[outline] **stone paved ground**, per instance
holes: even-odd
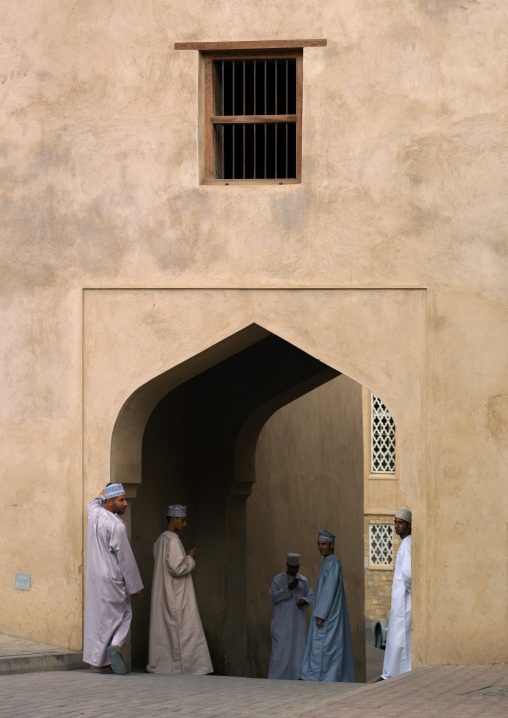
[[[0,632],[0,660],[5,657],[12,658],[38,654],[43,654],[45,655],[61,653],[64,649],[43,643],[35,642],[30,639],[11,636]]]
[[[299,716],[303,711],[329,703],[345,693],[361,689],[363,684],[326,684],[210,676],[164,676],[142,673],[132,673],[127,676],[101,675],[91,670],[79,670],[63,673],[39,673],[0,677],[0,717],[5,718],[56,718],[60,716],[75,718],[153,718],[175,716],[192,716],[198,718],[237,718]]]
[[[82,661],[82,653],[68,650],[43,643],[34,642],[30,639],[15,637],[0,633],[0,676],[9,674],[42,671],[69,670],[86,667]]]
[[[384,654],[384,650],[378,649],[368,646],[366,646],[366,679],[368,684],[381,676],[383,667]]]
[[[428,718],[506,718],[508,714],[508,664],[481,666],[448,666],[420,669],[384,682],[369,685],[364,690],[346,697],[341,702],[318,708],[304,713],[304,718],[385,718],[411,718],[415,717]]]
[[[155,676],[150,674],[134,673],[128,676],[102,676],[91,670],[26,674],[0,677],[0,718],[56,718],[63,716],[74,718],[165,718],[172,716],[192,716],[196,718],[268,717],[285,718],[381,718],[392,717],[451,718],[508,718],[508,665],[426,668],[377,684],[334,684],[294,682],[208,676]]]

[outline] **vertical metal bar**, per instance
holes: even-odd
[[[245,179],[245,122],[243,128],[243,144],[242,167],[242,171],[243,179]],[[245,59],[243,62],[243,104],[242,106],[244,116],[245,114]]]
[[[278,114],[278,62],[279,61],[275,60],[275,81],[274,85],[275,95],[275,114]],[[275,130],[274,128],[275,136],[275,178],[277,178],[277,156],[278,134],[278,124],[275,124]]]
[[[264,179],[266,179],[267,171],[267,125],[265,122],[264,127]],[[264,64],[264,114],[267,115],[267,62],[265,59]]]
[[[275,92],[275,114],[278,114],[278,102],[277,104],[278,96],[278,60],[275,60],[275,82],[274,86]]]
[[[221,64],[222,83],[221,92],[221,113],[224,117],[225,105],[225,88],[224,84],[225,80],[225,65],[223,60]],[[225,150],[224,146],[225,138],[225,128],[222,124],[221,131],[221,159],[222,175],[221,179],[224,179],[225,175],[225,168],[224,164],[225,158]]]
[[[288,123],[286,123],[285,128],[285,178],[288,178]]]
[[[264,129],[264,179],[268,178],[267,177],[267,125],[265,122]]]
[[[225,106],[225,64],[223,60],[221,64],[222,65],[222,69],[221,67],[222,73],[222,101],[221,112],[222,116],[224,116]]]
[[[235,180],[235,153],[236,149],[235,145],[236,137],[235,129],[235,125],[233,123],[232,130],[232,175]],[[232,109],[232,114],[235,115],[235,62],[233,59],[232,64],[232,100],[233,104]]]
[[[233,59],[232,64],[232,115],[235,115],[235,62]]]
[[[224,147],[225,137],[225,127],[226,126],[222,125],[221,130],[221,141],[222,139],[221,155],[222,175],[221,179],[224,179],[225,175],[224,157],[225,153]]]
[[[288,109],[288,78],[289,74],[288,72],[289,62],[286,58],[286,114],[289,114]]]
[[[264,113],[266,116],[267,112],[267,62],[265,59],[264,64]]]
[[[254,129],[253,127],[254,135],[253,149],[254,153],[254,160],[253,164],[254,168],[254,179],[256,179],[256,143],[257,129],[257,125],[254,124]],[[253,88],[254,96],[254,115],[256,115],[256,91],[257,87],[256,80],[256,60],[254,60],[253,70],[254,84]]]
[[[286,123],[285,134],[286,164],[285,173],[285,177],[288,178],[288,123]],[[288,71],[289,63],[286,58],[286,114],[289,114],[288,109],[288,78],[289,74]]]
[[[257,178],[256,173],[256,142],[257,130],[257,126],[255,123],[253,126],[254,137],[253,146],[253,153],[254,155],[253,159],[254,175],[254,179],[256,179]]]
[[[278,134],[278,129],[279,125],[275,123],[275,178],[277,178],[277,154]]]

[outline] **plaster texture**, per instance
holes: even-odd
[[[506,661],[507,512],[508,407],[506,245],[508,172],[505,0],[415,0],[312,3],[308,0],[141,2],[82,3],[42,0],[0,8],[1,245],[1,443],[0,630],[73,649],[82,647],[83,516],[86,503],[113,475],[133,485],[140,482],[142,430],[161,395],[245,346],[237,334],[254,323],[384,397],[397,423],[401,488],[414,515],[414,665]],[[304,49],[302,183],[298,185],[208,187],[200,184],[200,62],[195,51],[173,51],[175,41],[198,40],[291,39],[297,37],[327,37],[328,47]],[[14,590],[14,572],[32,573],[31,591]]]

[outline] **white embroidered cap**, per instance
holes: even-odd
[[[114,483],[105,487],[104,491],[106,499],[116,497],[121,495],[125,495],[126,493],[122,484],[120,483]]]
[[[323,541],[331,543],[335,543],[335,535],[330,532],[325,530],[321,530],[318,535],[318,541]]]
[[[300,554],[296,553],[288,553],[287,556],[286,561],[287,565],[291,566],[296,567],[300,566]]]
[[[182,505],[177,504],[168,506],[167,517],[187,517],[187,507]]]

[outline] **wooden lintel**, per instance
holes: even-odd
[[[174,50],[222,51],[237,50],[289,49],[309,47],[323,47],[327,46],[327,39],[305,39],[301,40],[278,40],[256,41],[238,41],[216,42],[174,42]]]

